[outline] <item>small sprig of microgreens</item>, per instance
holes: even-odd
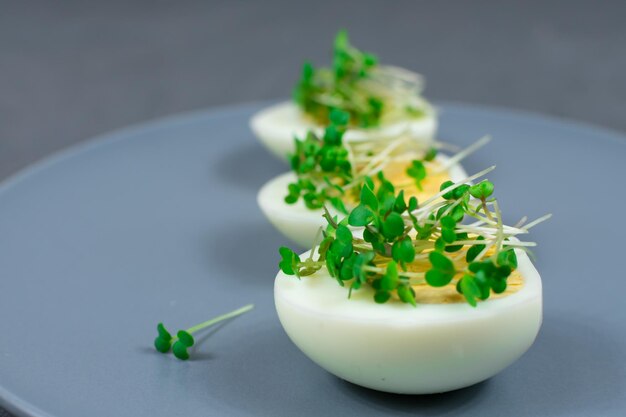
[[[295,152],[291,157],[291,167],[298,180],[289,184],[285,200],[286,204],[294,204],[302,198],[306,207],[313,210],[329,205],[341,213],[347,214],[350,207],[346,207],[345,198],[350,193],[356,198],[362,185],[368,177],[375,177],[381,182],[385,182],[383,169],[396,162],[405,163],[410,162],[406,172],[418,190],[422,190],[422,184],[428,175],[427,165],[435,160],[439,149],[448,145],[440,142],[426,144],[413,138],[410,132],[404,131],[372,140],[346,143],[343,139],[350,114],[336,109],[331,112],[330,118],[331,122],[321,137],[310,130],[304,139],[295,138]],[[486,136],[455,155],[443,166],[432,167],[435,173],[448,168],[487,143],[491,138]],[[396,184],[402,188],[412,184]]]
[[[195,341],[192,334],[228,319],[234,318],[251,310],[254,308],[254,304],[250,304],[230,312],[208,320],[184,330],[179,330],[174,338],[161,322],[157,326],[158,335],[154,341],[154,346],[156,350],[162,353],[168,353],[171,349],[175,357],[181,360],[187,360],[190,356],[188,349],[194,345]]]
[[[305,140],[295,139],[295,152],[291,159],[291,167],[298,177],[297,181],[288,185],[288,194],[285,198],[285,203],[294,204],[302,197],[306,206],[311,209],[318,209],[329,203],[342,213],[348,213],[341,198],[344,193],[342,187],[351,181],[353,177],[352,164],[350,160],[349,150],[343,145],[343,136],[346,130],[349,114],[335,109],[331,115],[331,123],[325,130],[321,139],[310,130]]]
[[[395,67],[379,65],[376,56],[359,50],[351,45],[346,31],[341,29],[335,37],[332,64],[332,68],[314,68],[310,62],[304,62],[301,77],[293,91],[293,98],[303,111],[309,115],[321,125],[325,125],[329,122],[332,109],[338,109],[348,112],[353,125],[365,128],[379,125],[383,119],[393,121],[423,117],[429,105],[420,96],[423,82],[419,75],[407,70]]]
[[[350,288],[349,295],[363,286],[370,286],[375,290],[374,299],[377,303],[385,303],[394,295],[403,302],[416,305],[413,285],[422,284],[438,287],[454,284],[470,305],[477,306],[477,300],[486,300],[492,293],[503,293],[507,287],[507,279],[517,267],[516,250],[527,250],[536,243],[517,240],[517,236],[528,232],[530,228],[548,219],[547,215],[525,225],[523,221],[514,226],[504,225],[497,200],[493,197],[494,185],[488,179],[472,185],[472,181],[485,175],[496,167],[491,167],[457,183],[448,180],[442,184],[439,193],[419,204],[415,196],[406,201],[403,191],[396,193],[392,183],[382,181],[376,189],[373,179],[367,179],[360,192],[360,203],[341,221],[326,210],[325,215],[328,225],[323,232],[323,239],[317,248],[312,250],[308,259],[303,260],[289,248],[281,247],[279,251],[282,258],[278,266],[286,275],[308,276],[325,267],[341,286],[348,284]],[[417,261],[427,262],[430,266],[426,271],[412,271],[408,266]],[[353,228],[362,228],[362,238],[353,236]]]

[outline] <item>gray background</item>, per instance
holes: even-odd
[[[287,96],[305,58],[327,63],[331,39],[337,28],[347,27],[355,44],[378,54],[384,61],[417,70],[427,76],[429,98],[508,106],[578,119],[626,131],[624,108],[626,101],[626,3],[622,1],[436,1],[283,1],[260,2],[188,0],[166,1],[0,1],[0,179],[51,152],[103,132],[164,115],[204,107]]]
[[[354,44],[379,55],[383,61],[417,70],[428,77],[428,98],[507,106],[578,119],[625,131],[624,106],[626,102],[626,7],[624,2],[535,1],[436,1],[282,2],[200,1],[0,1],[0,179],[54,151],[103,132],[164,115],[198,108],[287,96],[305,58],[320,64],[328,60],[330,42],[337,28],[348,28]]]

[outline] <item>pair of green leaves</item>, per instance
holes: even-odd
[[[431,264],[431,269],[428,270],[425,275],[426,282],[433,287],[442,287],[449,284],[455,276],[456,272],[453,262],[443,254],[440,252],[434,251],[429,254],[429,260]]]
[[[513,249],[509,248],[499,252],[496,258],[496,264],[490,259],[478,262],[471,262],[468,268],[469,272],[464,275],[457,285],[457,291],[464,295],[469,304],[475,307],[477,299],[484,300],[488,298],[492,291],[497,294],[504,292],[507,287],[507,279],[515,268],[517,268],[517,258]]]
[[[490,181],[484,180],[479,183],[470,187],[468,192],[475,198],[483,200],[489,197],[493,194],[494,190],[494,185]]]
[[[468,194],[477,199],[485,199],[491,196],[494,191],[494,185],[490,181],[484,180],[479,183],[471,186],[466,184],[460,185],[442,195],[443,198],[447,200],[456,200],[462,198]],[[440,192],[456,184],[452,181],[446,181],[440,185]]]
[[[392,292],[395,291],[401,301],[412,305],[416,307],[415,293],[414,291],[406,279],[402,279],[398,270],[398,267],[395,261],[390,261],[387,266],[385,274],[378,280],[374,281],[373,286],[376,291],[374,297],[375,302],[380,303],[386,303],[391,297]]]
[[[285,274],[290,275],[295,275],[299,276],[299,265],[301,261],[300,257],[294,251],[289,248],[285,247],[280,247],[279,252],[281,256],[281,260],[279,263],[279,267]]]
[[[418,189],[418,190],[422,191],[423,189],[422,182],[426,179],[427,175],[427,171],[424,162],[429,162],[433,160],[436,156],[438,152],[435,148],[430,148],[425,154],[422,160],[412,160],[411,165],[407,168],[406,172],[409,177],[413,178]]]
[[[421,161],[417,160],[413,160],[410,167],[406,169],[407,175],[413,178],[417,187],[419,191],[423,190],[422,182],[426,177],[427,174],[425,166]]]
[[[188,352],[188,348],[192,347],[195,342],[193,336],[188,332],[184,330],[177,331],[177,337],[175,340],[161,322],[157,326],[158,335],[153,342],[156,350],[162,353],[168,353],[171,349],[173,353],[178,359],[185,360],[189,359],[190,356]]]

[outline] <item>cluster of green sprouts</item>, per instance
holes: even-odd
[[[306,207],[313,210],[332,205],[339,213],[348,214],[345,202],[346,196],[351,193],[355,199],[367,178],[376,177],[384,182],[383,169],[393,163],[410,161],[406,173],[418,190],[422,190],[422,183],[427,177],[427,164],[434,161],[438,153],[438,147],[447,146],[439,141],[427,144],[414,138],[409,132],[400,132],[373,140],[345,143],[343,139],[350,115],[343,111],[335,109],[330,113],[330,122],[321,137],[310,130],[304,139],[295,138],[295,152],[291,157],[291,167],[298,179],[288,185],[288,193],[285,198],[286,204],[293,204],[302,199]],[[485,137],[454,156],[441,170],[446,169],[488,142],[490,137]]]
[[[154,341],[154,346],[156,350],[162,353],[168,353],[171,349],[175,357],[181,360],[186,360],[190,358],[188,350],[196,343],[192,334],[216,324],[225,320],[230,319],[245,313],[254,308],[254,305],[250,304],[230,312],[216,317],[194,326],[185,330],[180,330],[176,333],[176,337],[172,336],[162,323],[157,324],[158,335]]]
[[[349,149],[343,144],[343,138],[348,120],[348,114],[342,111],[334,110],[331,115],[331,122],[320,139],[314,132],[310,131],[304,140],[295,139],[296,150],[291,159],[291,167],[298,177],[297,181],[288,185],[288,194],[285,198],[285,203],[294,204],[301,198],[309,209],[318,209],[329,203],[341,212],[348,213],[341,198],[345,193],[343,187],[353,180],[354,174]]]
[[[516,250],[527,250],[535,243],[519,241],[516,236],[527,232],[531,227],[551,217],[547,215],[527,224],[524,218],[515,226],[504,226],[497,200],[493,197],[494,187],[487,179],[472,185],[472,181],[492,171],[491,167],[458,183],[448,181],[441,184],[440,192],[421,203],[413,196],[407,202],[402,191],[396,193],[392,183],[382,180],[376,188],[373,179],[367,179],[360,192],[360,203],[341,221],[326,210],[325,215],[328,224],[323,233],[323,239],[317,248],[312,249],[309,257],[303,260],[289,248],[280,248],[281,260],[279,266],[286,275],[309,276],[323,268],[342,286],[350,285],[349,295],[363,286],[374,288],[374,301],[385,304],[394,295],[403,302],[416,305],[414,285],[425,284],[439,288],[453,283],[470,305],[477,306],[477,300],[486,300],[492,293],[503,293],[507,287],[507,279],[517,267]],[[412,271],[410,265],[417,261],[425,262],[429,267],[422,271]],[[355,230],[362,231],[362,235],[355,235]]]
[[[301,78],[296,85],[293,94],[294,99],[301,109],[320,124],[327,125],[332,109],[339,109],[349,113],[351,122],[356,126],[365,128],[379,125],[384,120],[391,121],[422,117],[429,106],[420,96],[422,81],[420,76],[407,70],[394,67],[378,65],[378,59],[372,54],[360,51],[350,44],[346,31],[342,30],[337,34],[334,42],[332,68],[315,68],[307,61],[303,67]]]

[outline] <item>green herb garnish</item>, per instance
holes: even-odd
[[[179,359],[186,360],[190,357],[188,349],[194,345],[195,341],[192,334],[223,321],[238,316],[247,312],[254,308],[254,305],[250,304],[233,311],[211,319],[187,329],[178,331],[174,338],[161,322],[157,326],[158,335],[154,341],[154,346],[156,350],[162,353],[168,353],[171,349],[174,355]]]
[[[379,65],[375,55],[358,50],[350,44],[346,30],[341,30],[336,36],[334,43],[332,64],[332,68],[314,68],[310,62],[305,62],[300,79],[293,92],[293,98],[303,111],[321,125],[328,124],[333,109],[339,109],[348,113],[352,124],[359,127],[366,128],[380,125],[382,121],[393,121],[424,117],[430,107],[420,96],[422,85],[421,77],[407,70],[393,67]]]
[[[349,200],[357,199],[360,188],[366,180],[375,178],[387,188],[383,170],[391,164],[396,163],[407,164],[407,159],[410,163],[406,173],[414,183],[396,184],[401,187],[414,186],[421,191],[428,174],[427,165],[433,162],[438,153],[437,147],[444,146],[439,141],[427,144],[415,139],[410,133],[402,132],[377,139],[372,141],[344,142],[343,137],[346,131],[349,115],[342,111],[334,109],[331,113],[331,122],[321,137],[311,130],[304,139],[295,138],[295,152],[290,158],[292,171],[297,175],[297,181],[290,183],[284,200],[288,204],[293,204],[302,199],[306,207],[312,210],[320,209],[324,206],[331,206],[340,213],[347,214],[350,207]],[[438,170],[444,170],[487,143],[491,138],[484,137],[451,158],[449,162]]]
[[[349,117],[347,113],[334,109],[331,115],[331,123],[325,130],[323,137],[319,138],[315,133],[309,132],[304,140],[295,139],[296,149],[295,153],[291,158],[291,168],[298,176],[297,182],[288,185],[288,194],[284,199],[289,204],[294,204],[301,197],[309,209],[318,209],[329,203],[341,212],[347,213],[346,209],[341,198],[344,192],[342,187],[350,183],[353,178],[352,165],[349,158],[349,151],[343,143],[343,137]]]
[[[341,286],[350,285],[350,293],[366,285],[375,290],[374,300],[378,303],[385,303],[395,294],[402,302],[416,305],[415,294],[412,285],[424,283],[437,288],[453,284],[471,306],[477,306],[477,300],[486,300],[492,293],[501,293],[506,290],[508,277],[517,267],[517,258],[514,250],[527,250],[535,243],[518,241],[516,235],[527,233],[529,228],[551,217],[547,215],[525,225],[507,226],[503,224],[497,200],[493,197],[494,185],[486,180],[473,185],[469,182],[491,171],[493,166],[456,184],[450,181],[441,184],[439,193],[420,204],[414,196],[406,201],[402,190],[397,194],[392,184],[382,181],[376,190],[372,179],[366,180],[360,191],[360,203],[342,221],[332,217],[326,212],[328,226],[323,232],[323,239],[317,250],[312,250],[310,258],[303,260],[289,248],[282,247],[280,269],[286,274],[300,277],[310,275],[325,267]],[[417,272],[409,270],[410,263],[419,262],[429,265],[426,270]],[[362,228],[362,238],[355,237],[351,228]]]

